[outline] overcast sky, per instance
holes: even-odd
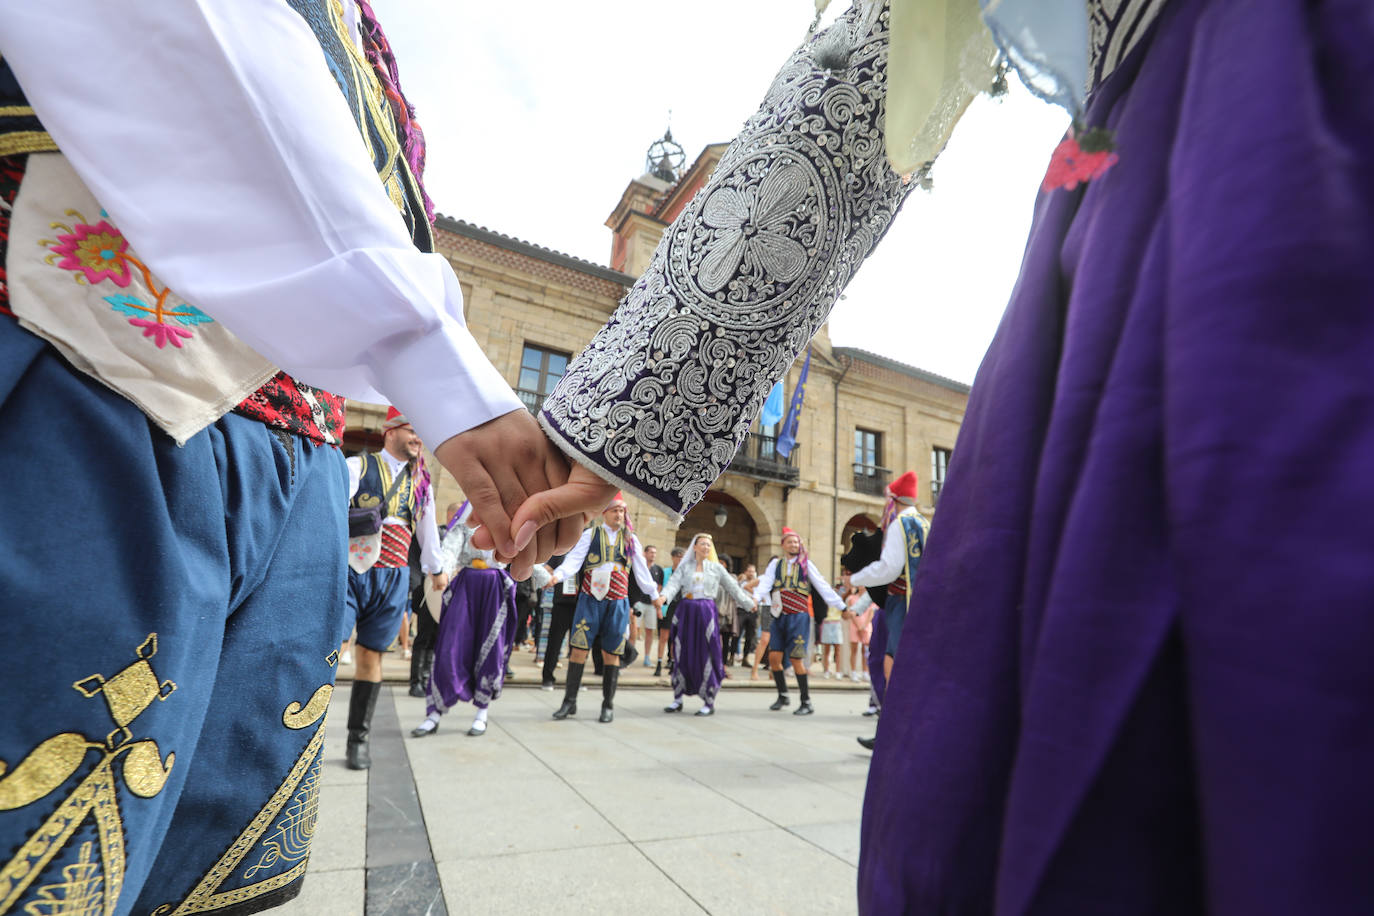
[[[776,71],[805,34],[813,10],[810,0],[697,0],[691,4],[638,0],[528,0],[519,4],[447,0],[372,0],[396,52],[405,93],[416,106],[430,144],[426,184],[440,212],[605,265],[609,259],[611,232],[603,224],[629,180],[645,171],[645,151],[669,123],[689,162],[709,143],[731,140],[762,97]],[[830,317],[834,344],[861,347],[964,382],[971,381],[1003,310],[1018,270],[1036,189],[1051,151],[1068,123],[1066,114],[1031,97],[1014,79],[1011,94],[999,103],[983,97],[973,104],[935,168],[933,191],[913,193],[889,234],[856,277]]]

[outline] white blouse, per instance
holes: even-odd
[[[752,609],[755,605],[754,599],[742,588],[734,576],[720,563],[708,560],[702,562],[700,568],[694,560],[684,559],[678,566],[661,594],[667,603],[680,594],[685,598],[718,601],[723,591],[733,597],[740,606]]]

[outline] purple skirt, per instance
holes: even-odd
[[[514,585],[504,571],[493,569],[465,569],[459,571],[445,593],[436,637],[434,666],[427,691],[427,711],[443,713],[462,700],[484,709],[501,694],[507,663],[512,651],[516,620]]]
[[[920,575],[878,732],[864,812],[858,886],[863,914],[1342,914],[1368,912],[1374,897],[1374,345],[1374,7],[1366,0],[1169,0],[1150,35],[1093,96],[1086,121],[1115,128],[1120,162],[1086,188],[1041,195],[1017,286],[976,380]]]
[[[691,695],[698,695],[707,706],[712,706],[725,676],[721,640],[715,602],[708,599],[684,599],[676,607],[672,624],[671,636],[674,655],[671,678],[675,698]]]

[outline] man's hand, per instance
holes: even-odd
[[[581,518],[555,517],[526,529],[512,527],[512,514],[528,505],[528,500],[547,491],[560,492],[569,482],[569,464],[563,454],[550,443],[532,416],[523,409],[513,411],[444,441],[433,451],[437,459],[455,478],[474,509],[470,520],[483,526],[472,537],[478,549],[494,549],[501,560],[509,562],[511,575],[517,579],[527,578],[534,564],[574,545],[582,527]],[[528,514],[516,516],[523,527],[527,522]]]
[[[430,575],[431,585],[434,591],[443,592],[449,583],[449,577],[445,572]]]

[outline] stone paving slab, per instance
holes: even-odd
[[[872,732],[874,720],[859,716],[867,701],[865,692],[816,692],[817,715],[802,717],[766,709],[772,694],[723,693],[714,717],[662,713],[670,690],[623,690],[617,697],[615,723],[598,724],[600,681],[589,676],[578,717],[560,722],[550,719],[563,693],[510,688],[492,707],[486,736],[467,737],[472,707],[453,709],[434,736],[414,739],[408,733],[424,716],[424,701],[406,696],[403,686],[386,689],[378,704],[390,704],[388,728],[402,741],[437,877],[448,913],[609,914],[739,913],[854,913],[860,811],[869,758],[853,739]],[[384,865],[377,832],[366,835],[369,774],[349,771],[342,764],[348,689],[346,683],[335,693],[326,741],[319,825],[304,894],[281,912],[291,916],[361,913],[368,879],[406,886],[384,870],[411,866]],[[409,912],[373,904],[364,916]],[[804,881],[778,882],[783,872],[807,876]],[[415,900],[406,904],[421,914],[427,905]]]
[[[658,916],[697,916],[708,911],[661,872],[636,847],[626,842],[616,845],[487,858],[439,865],[446,898],[452,902],[449,913],[481,915],[510,913],[537,914],[596,914],[600,916],[642,916],[646,911]]]
[[[855,868],[794,834],[777,828],[768,831],[724,834],[642,843],[639,848],[679,887],[711,914],[762,913],[784,916],[834,916],[857,911],[854,877]]]

